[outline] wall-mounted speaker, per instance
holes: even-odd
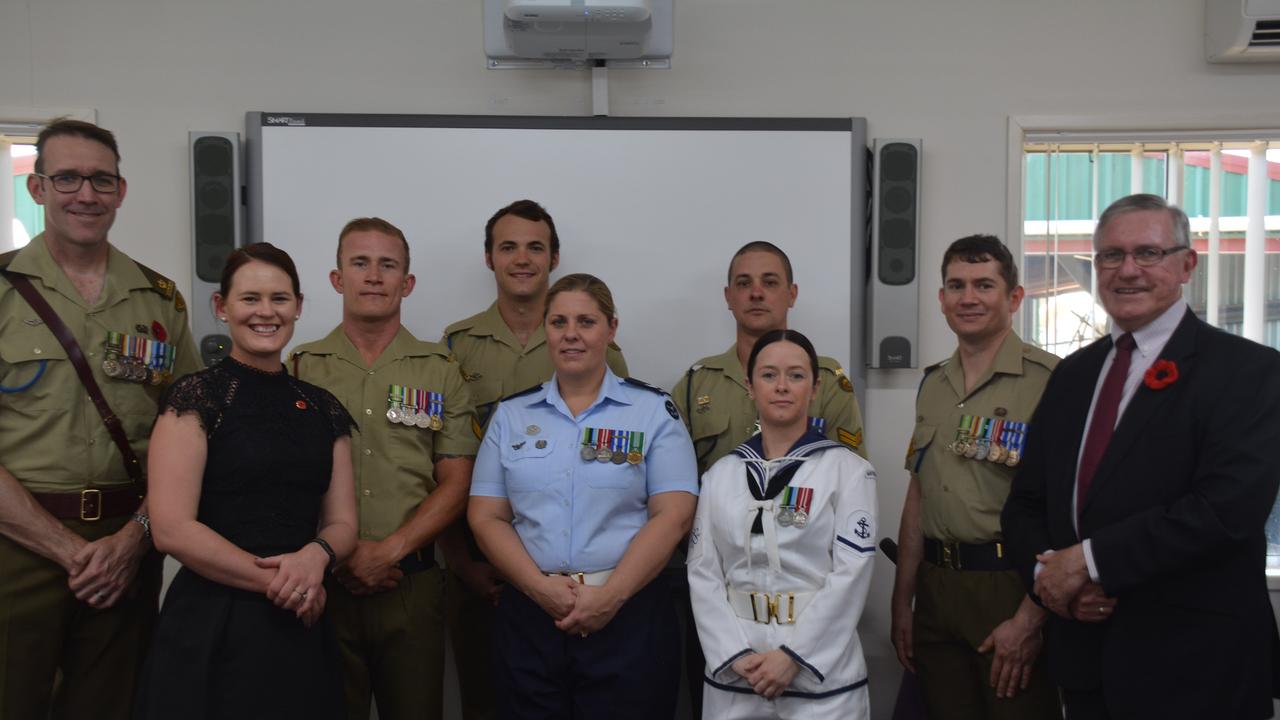
[[[869,277],[867,285],[867,346],[868,366],[875,368],[918,368],[919,296],[919,252],[920,186],[922,141],[918,139],[878,139],[874,142],[873,155]]]
[[[240,138],[238,133],[212,132],[189,132],[193,257],[192,296],[189,306],[193,334],[206,366],[226,356],[230,350],[230,341],[224,325],[218,321],[212,306],[212,295],[217,289],[228,254],[243,244],[242,162]]]

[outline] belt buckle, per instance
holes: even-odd
[[[958,543],[943,541],[941,547],[942,552],[941,563],[944,568],[956,570],[961,570],[962,566],[960,558],[960,547]]]
[[[100,520],[102,516],[102,494],[100,490],[96,488],[86,488],[80,492],[80,510],[79,515],[81,521],[91,522]]]
[[[794,592],[786,592],[786,613],[785,620],[781,613],[784,598],[782,593],[771,594],[754,591],[750,593],[753,618],[756,623],[767,624],[774,622],[780,625],[785,624],[795,624],[795,597]],[[762,620],[757,603],[757,596],[764,601],[764,616]]]

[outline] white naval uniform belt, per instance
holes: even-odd
[[[545,573],[550,577],[562,576],[571,578],[579,584],[590,586],[603,586],[608,580],[614,571],[614,569],[586,573],[580,572],[558,573]]]
[[[728,588],[728,596],[730,605],[738,617],[762,624],[768,624],[776,621],[778,625],[794,624],[803,610],[816,594],[812,592],[779,592],[771,593],[742,591]]]

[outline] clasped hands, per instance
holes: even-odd
[[[297,551],[265,558],[254,558],[256,566],[263,569],[273,569],[275,573],[264,594],[278,607],[292,611],[309,628],[322,616],[327,598],[323,583],[325,571],[329,561],[328,554],[316,543],[309,542]]]
[[[80,543],[79,548],[65,565],[68,573],[68,588],[75,594],[76,598],[94,608],[105,609],[114,606],[128,589],[136,576],[142,559],[150,549],[150,543],[146,542],[142,526],[135,522],[127,522],[120,531],[93,541],[85,541],[77,537]]]
[[[746,681],[758,695],[770,700],[777,697],[788,688],[799,671],[799,665],[786,653],[779,648],[762,653],[752,652],[734,661],[731,665],[731,669]]]
[[[532,590],[530,597],[554,619],[556,627],[565,633],[577,635],[584,638],[606,626],[612,619],[625,601],[606,585],[596,586],[581,584],[569,576],[552,575],[543,577]]]
[[[1118,600],[1107,596],[1100,585],[1091,581],[1081,543],[1061,550],[1037,555],[1037,560],[1042,566],[1036,576],[1033,590],[1044,606],[1059,616],[1083,622],[1096,623],[1108,620],[1113,613]]]

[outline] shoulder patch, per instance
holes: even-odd
[[[633,386],[642,388],[662,395],[668,394],[662,389],[632,377],[628,377],[626,378],[621,378],[621,382]]]
[[[500,399],[504,401],[510,400],[531,394],[540,389],[543,385],[539,383],[528,388],[506,396]]]
[[[665,407],[670,416],[677,421],[681,420],[678,410],[672,400],[669,397],[665,402]]]
[[[861,446],[863,439],[863,435],[861,431],[853,433],[842,427],[837,427],[837,437],[838,441],[851,448],[856,450]]]
[[[181,293],[175,289],[174,296],[174,308],[179,312],[185,312],[187,306]]]

